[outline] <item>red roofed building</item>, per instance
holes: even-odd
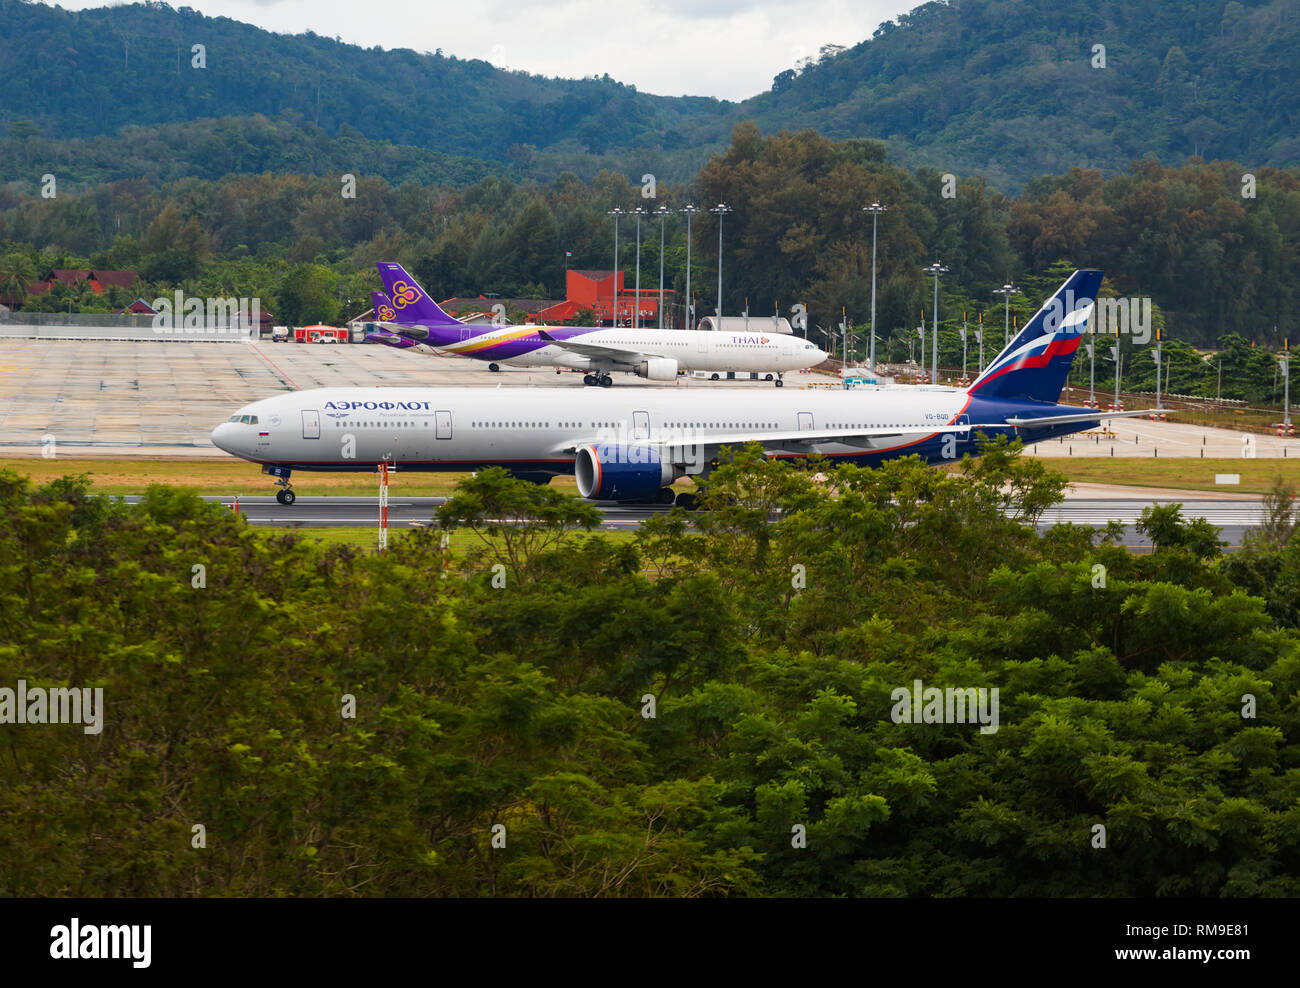
[[[629,293],[626,287],[625,272],[608,270],[567,270],[566,275],[566,300],[537,312],[530,321],[541,323],[561,323],[571,320],[582,310],[591,310],[595,315],[595,324],[600,325],[632,326],[638,305],[635,291]],[[640,295],[639,325],[643,327],[658,326],[659,289],[642,289]]]
[[[36,296],[44,293],[52,288],[54,284],[60,283],[71,287],[82,281],[86,281],[96,295],[102,294],[106,285],[131,289],[140,279],[136,271],[124,270],[69,269],[51,269],[42,280],[28,285],[26,292],[28,296]]]

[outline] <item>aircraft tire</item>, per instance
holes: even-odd
[[[296,500],[296,494],[290,489],[285,488],[276,492],[276,498],[279,503],[286,506],[291,506]]]
[[[688,492],[681,492],[676,495],[674,505],[688,511],[697,509],[698,502],[695,494]]]
[[[655,503],[663,505],[671,505],[675,503],[675,495],[672,487],[662,487],[659,492]]]
[[[600,377],[599,382],[600,386],[608,388],[612,386],[613,380],[611,376],[607,374],[605,374]]]
[[[492,372],[499,372],[501,367],[496,363],[489,363],[489,370]]]

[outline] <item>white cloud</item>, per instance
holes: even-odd
[[[756,0],[643,0],[473,0],[457,3],[440,0],[417,4],[400,0],[208,0],[172,0],[212,16],[226,16],[282,33],[313,32],[359,45],[443,52],[465,58],[482,58],[503,67],[568,78],[605,74],[650,93],[743,99],[769,89],[772,77],[804,55],[815,56],[820,45],[834,43],[850,47],[869,37],[878,25],[917,5],[921,0]],[[61,0],[62,7],[77,9],[104,5],[102,1]]]

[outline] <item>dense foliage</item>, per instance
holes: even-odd
[[[103,686],[106,709],[102,734],[64,725],[0,725],[0,895],[412,895],[1295,896],[1300,890],[1300,630],[1296,628],[1299,543],[1284,536],[1223,561],[1211,530],[1168,511],[1143,519],[1157,551],[1141,557],[1070,526],[1039,536],[1029,523],[1059,498],[1063,479],[1001,447],[949,474],[908,461],[836,472],[832,492],[805,472],[747,451],[715,474],[695,530],[675,511],[624,543],[561,529],[592,524],[591,513],[489,470],[465,482],[440,519],[482,532],[483,546],[447,570],[436,530],[405,535],[384,555],[321,548],[296,536],[264,537],[227,511],[158,486],[134,509],[89,498],[75,479],[32,490],[10,472],[0,480],[0,686]],[[924,686],[1000,689],[1000,725],[895,723],[893,690]],[[491,522],[506,507],[530,521],[513,533]],[[206,827],[206,848],[194,848],[194,825]]]

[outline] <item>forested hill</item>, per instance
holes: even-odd
[[[886,140],[893,158],[905,164],[927,164],[964,176],[984,174],[993,186],[1012,191],[1033,177],[1083,165],[1112,173],[1149,154],[1176,165],[1191,155],[1284,167],[1300,158],[1300,84],[1292,68],[1300,56],[1300,0],[957,0],[927,3],[878,29],[872,39],[838,38],[817,59],[777,74],[772,90],[737,105],[706,98],[650,96],[612,79],[560,80],[503,70],[450,54],[361,48],[316,35],[283,36],[235,21],[153,3],[72,12],[23,0],[0,0],[0,119],[11,139],[38,135],[58,141],[117,134],[124,126],[176,125],[207,118],[225,118],[224,135],[238,144],[256,114],[317,125],[325,139],[365,139],[502,162],[541,179],[567,168],[590,177],[601,166],[649,168],[674,180],[695,173],[709,153],[726,145],[734,123],[754,118],[765,131],[813,128],[832,138],[868,137]],[[62,155],[72,173],[91,179],[112,173],[79,147]],[[389,169],[394,175],[450,166],[406,159]],[[191,48],[205,45],[206,69],[191,68]],[[163,171],[172,176],[186,164],[169,161]],[[1096,45],[1105,45],[1105,67],[1098,67]]]
[[[484,61],[399,50],[366,49],[310,33],[288,37],[236,21],[156,2],[72,12],[23,0],[0,0],[0,34],[9,40],[0,48],[0,121],[32,120],[46,137],[73,138],[113,133],[124,126],[175,123],[206,117],[273,116],[290,110],[330,132],[348,124],[370,138],[426,147],[449,153],[503,159],[513,144],[544,146],[571,142],[597,154],[611,147],[660,146],[666,132],[692,116],[717,113],[724,105],[713,99],[667,98],[642,94],[611,79],[559,80],[500,70]],[[191,66],[195,44],[204,44],[205,69]]]
[[[775,79],[773,91],[741,104],[741,111],[766,129],[788,126],[792,118],[833,138],[870,136],[888,140],[895,155],[952,171],[975,170],[1003,188],[1038,174],[1062,172],[1075,165],[1113,172],[1150,153],[1171,164],[1193,156],[1286,166],[1300,158],[1300,83],[1294,69],[1300,58],[1300,1],[1284,0],[954,0],[927,3],[877,29],[872,40]]]

